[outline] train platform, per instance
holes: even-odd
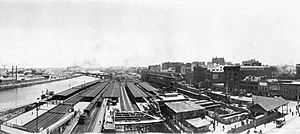
[[[108,100],[106,97],[103,101],[103,102],[100,108],[98,116],[96,117],[97,119],[95,121],[94,126],[92,130],[93,133],[99,133],[101,132],[104,120],[104,117],[106,112],[106,108]]]
[[[21,126],[22,126],[29,122],[37,117],[36,111],[37,113],[36,109],[33,109],[20,115],[12,119],[7,121],[7,123],[15,124]],[[53,108],[58,105],[50,104],[43,104],[45,105],[41,105],[38,111],[38,116],[39,116],[45,113],[49,110]]]
[[[138,121],[139,120],[133,121],[115,122],[115,125],[133,125],[146,124],[159,123],[165,121],[162,119],[154,119],[150,120],[146,120]]]
[[[1,130],[2,130],[8,133],[28,133],[30,132],[21,129],[19,129],[24,127],[20,127],[31,121],[35,119],[36,119],[37,116],[36,109],[33,109],[20,115],[12,119],[5,122],[1,125]],[[38,115],[39,117],[48,111],[58,105],[50,104],[43,104],[45,105],[41,105],[38,111]]]

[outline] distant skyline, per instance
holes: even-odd
[[[265,64],[272,65],[285,64],[294,65],[300,62],[300,54],[298,50],[300,46],[300,14],[300,9],[297,1],[272,0],[249,0],[245,1],[235,0],[180,0],[176,1],[170,0],[78,0],[70,1],[48,0],[44,1],[34,0],[12,1],[0,0],[0,65],[15,65],[26,67],[63,67],[75,65],[86,66],[99,66],[103,67],[116,66],[146,66],[169,61],[189,62],[198,61],[208,62],[214,57],[224,57],[226,62],[240,63],[244,60],[255,59]]]

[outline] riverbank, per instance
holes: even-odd
[[[71,76],[67,76],[59,78],[51,79],[44,80],[31,82],[26,83],[22,83],[10,85],[1,86],[0,84],[0,90],[5,90],[17,88],[25,87],[41,84],[48,83],[58,81],[70,79],[82,76],[83,75],[75,75]]]

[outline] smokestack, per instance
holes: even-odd
[[[12,65],[12,78],[14,75],[14,67]]]
[[[17,76],[18,72],[17,69],[17,65],[16,67],[16,72],[15,74],[16,78],[16,82],[17,80]]]

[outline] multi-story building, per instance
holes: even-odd
[[[178,66],[182,66],[185,64],[182,62],[165,62],[163,63],[162,64],[162,70],[171,70],[169,69],[173,70],[171,69],[175,70],[175,67]]]
[[[226,94],[229,93],[238,94],[240,93],[239,89],[240,91],[240,87],[241,75],[240,66],[224,66],[224,78],[225,80],[224,85]]]
[[[159,65],[151,65],[147,68],[151,71],[158,72],[162,71],[161,70],[161,66]]]
[[[192,67],[197,66],[205,66],[206,65],[205,62],[195,61],[191,63]]]
[[[246,77],[247,76],[251,75],[252,76],[260,77],[262,76],[269,79],[273,78],[277,78],[278,75],[276,67],[272,66],[240,66],[241,76],[242,79]]]
[[[195,70],[188,73],[187,74],[186,80],[188,84],[189,83],[197,87],[202,86],[200,85],[205,83],[202,83],[206,81],[204,80],[210,80],[211,76],[210,77],[210,72],[206,69],[208,68],[204,68],[199,66],[198,67],[194,67],[194,69],[192,70]]]
[[[277,91],[276,94],[277,95],[281,96],[286,99],[297,100],[299,98],[300,92],[300,82],[298,81],[289,80],[285,80],[283,81],[276,82],[272,83],[268,83],[273,87],[273,90]]]
[[[225,61],[224,57],[219,57],[221,58],[216,57],[214,58],[212,58],[212,64],[214,64],[225,65]]]
[[[255,60],[256,59],[250,59],[252,60],[242,61],[242,66],[262,66],[262,62],[261,64],[260,62]]]
[[[224,81],[224,65],[218,65],[214,66],[211,66],[207,68],[208,70],[211,74],[211,81],[214,83],[223,83]]]
[[[296,78],[299,79],[300,79],[300,64],[296,64]]]
[[[228,92],[236,93],[238,93],[237,92],[239,88],[237,85],[242,85],[241,92],[239,90],[239,93],[243,93],[243,91],[247,92],[250,90],[251,93],[260,94],[259,89],[259,83],[256,81],[255,83],[252,79],[252,81],[242,81],[247,77],[251,77],[255,78],[258,77],[264,79],[270,79],[277,78],[277,71],[276,67],[268,66],[225,66],[224,69],[224,76],[225,80],[224,87],[230,91]],[[262,91],[261,94],[264,94]]]
[[[186,63],[186,64],[179,66],[175,66],[175,72],[180,73],[184,75],[185,75],[190,72],[191,72],[192,68],[191,70],[191,63]]]
[[[248,76],[246,77],[242,80],[240,82],[240,89],[242,94],[251,93],[255,95],[265,96],[269,96],[268,91],[268,82],[262,77]]]
[[[281,96],[286,99],[295,100],[300,96],[300,83],[299,81],[289,80],[268,79],[264,79],[257,77],[253,77],[249,76],[248,79],[245,79],[240,82],[240,87],[242,92],[249,93],[251,93],[255,95],[266,96],[271,96],[269,97],[277,96]]]

